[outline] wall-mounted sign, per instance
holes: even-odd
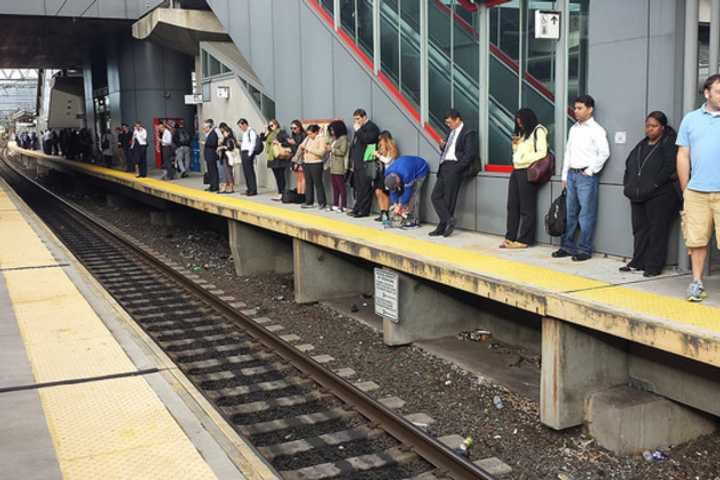
[[[380,316],[389,318],[396,323],[399,321],[398,309],[399,311],[399,275],[394,271],[382,268],[375,268],[374,273],[375,295],[374,294],[375,304],[375,313]]]
[[[230,95],[230,90],[229,86],[218,86],[216,90],[217,94],[217,97],[223,99],[228,99]]]
[[[185,95],[184,98],[184,103],[187,105],[193,105],[202,104],[203,102],[203,98],[202,94],[193,94],[189,95]]]
[[[561,13],[554,11],[545,11],[537,10],[535,13],[535,39],[551,39],[556,40],[560,39]]]

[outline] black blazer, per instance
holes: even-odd
[[[464,172],[474,163],[478,156],[478,145],[477,134],[466,126],[462,126],[464,127],[456,141],[455,150],[457,161],[447,161],[441,160],[441,166],[447,169],[452,167],[453,171]],[[450,134],[444,139],[447,144]],[[443,149],[441,147],[440,151],[442,155]]]
[[[353,168],[362,166],[364,162],[363,158],[367,145],[378,143],[380,131],[376,124],[369,120],[355,133],[354,133],[349,152],[349,157],[350,163]]]
[[[637,144],[627,158],[623,184],[624,184],[624,195],[633,202],[640,203],[661,194],[675,190],[674,183],[677,177],[676,160],[678,148],[675,144],[676,134],[666,134],[657,144],[644,152],[641,146],[647,141],[647,137]]]
[[[218,161],[217,146],[218,148],[218,137],[214,128],[207,136],[204,149],[205,157],[206,162]]]

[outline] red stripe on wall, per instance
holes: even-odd
[[[504,173],[510,173],[514,170],[512,165],[492,165],[490,164],[485,166],[485,171],[489,172]]]

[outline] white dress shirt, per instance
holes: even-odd
[[[570,130],[565,152],[562,180],[566,181],[570,169],[582,169],[586,175],[593,176],[601,171],[610,154],[606,131],[592,118],[582,123],[578,122],[573,125]]]
[[[453,135],[452,141],[446,148],[444,158],[441,159],[441,161],[457,161],[456,150],[456,144],[463,128],[465,123],[461,123],[456,129],[452,131],[454,134],[450,133]]]
[[[257,134],[252,128],[248,128],[245,132],[243,132],[241,144],[241,151],[247,151],[251,155],[254,150],[256,145],[257,139]]]
[[[147,132],[145,128],[141,127],[138,129],[133,131],[133,145],[137,144],[143,146],[147,145]]]
[[[162,136],[161,142],[163,146],[171,146],[172,144],[172,134],[169,129],[166,128],[163,133]]]

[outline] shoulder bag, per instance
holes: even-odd
[[[554,174],[555,166],[554,157],[548,148],[547,155],[543,158],[532,163],[528,168],[528,182],[542,185],[548,182]],[[533,133],[533,139],[535,151],[537,151],[537,135],[536,137],[537,127]]]

